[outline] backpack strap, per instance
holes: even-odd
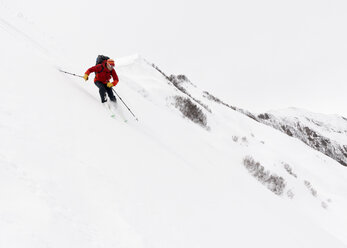
[[[96,73],[101,73],[104,69],[104,68],[103,64],[99,64],[101,65],[101,70],[98,72]]]

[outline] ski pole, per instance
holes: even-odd
[[[78,77],[84,78],[83,77],[83,76],[78,75],[68,72],[64,71],[60,69],[58,70],[63,73],[64,73]]]
[[[122,99],[116,92],[112,87],[112,89],[113,91],[123,103],[133,116],[135,117],[136,121],[138,121],[138,118],[134,115],[130,109],[125,103]]]

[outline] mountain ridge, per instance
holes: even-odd
[[[274,128],[292,137],[294,137],[300,140],[310,147],[332,158],[344,166],[347,166],[347,120],[345,117],[337,115],[319,115],[297,108],[293,107],[286,109],[262,113],[257,115],[243,109],[228,104],[206,91],[203,91],[203,97],[216,102],[236,111],[244,114],[254,120]],[[209,111],[208,107],[190,95],[190,93],[181,85],[186,81],[196,88],[196,86],[190,82],[186,76],[182,75],[175,76],[171,74],[170,78],[163,73],[164,76],[176,86],[176,88],[183,92]],[[330,126],[334,124],[340,126],[338,127]],[[305,121],[310,123],[314,125],[308,125]],[[332,134],[335,137],[327,137]],[[157,69],[159,69],[155,66],[153,67]],[[324,133],[324,128],[326,132]]]

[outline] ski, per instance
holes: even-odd
[[[117,107],[117,103],[113,102],[105,102],[104,105],[107,110],[111,113],[110,116],[111,118],[119,120],[123,120],[126,124],[128,121],[121,113],[120,114]]]

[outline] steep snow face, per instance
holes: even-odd
[[[334,159],[343,165],[347,167],[347,119],[341,116],[333,115],[326,115],[318,114],[294,108],[290,108],[288,109],[273,111],[263,114],[258,115],[258,120],[263,123],[273,127],[289,135],[299,139],[314,149],[315,149]]]
[[[57,68],[62,67],[67,70],[78,67],[76,62],[64,60],[66,54],[56,57],[52,55],[57,51],[43,38],[38,41],[30,30],[16,24],[16,18],[4,17],[0,31],[4,46],[0,47],[2,58],[0,68],[2,73],[0,101],[0,247],[146,247],[150,248],[173,247],[291,247],[346,247],[347,219],[345,212],[347,205],[347,171],[335,161],[309,148],[301,142],[253,120],[225,105],[219,103],[202,91],[185,77],[168,77],[139,56],[116,58],[120,82],[115,89],[139,119],[135,121],[120,101],[118,107],[130,121],[126,124],[118,119],[109,118],[110,113],[101,105],[97,90],[91,81],[85,82],[79,78],[60,73]],[[70,69],[62,66],[71,63]],[[38,48],[37,43],[46,50]]]
[[[246,110],[233,106],[224,102],[217,97],[205,91],[205,92],[197,94],[231,109],[239,112],[254,120],[272,127],[292,137],[299,139],[312,148],[330,157],[346,167],[347,165],[347,118],[336,115],[327,115],[314,113],[296,108],[288,108],[288,109],[272,111],[256,115]],[[187,86],[183,87],[179,77],[171,76],[169,78],[177,88],[189,95],[186,89]],[[191,86],[193,85],[189,82]]]
[[[239,143],[247,147],[248,155],[243,157],[243,164],[253,176],[265,186],[276,194],[283,195],[294,202],[298,198],[309,200],[310,198],[314,199],[313,204],[317,204],[324,209],[328,209],[333,200],[327,195],[325,195],[326,191],[322,188],[318,190],[315,185],[323,183],[329,188],[333,183],[329,178],[333,175],[338,165],[327,157],[316,152],[299,141],[280,134],[273,129],[269,129],[259,123],[258,117],[246,110],[240,109],[223,102],[218,98],[207,92],[201,90],[195,85],[184,75],[174,76],[175,75],[168,76],[156,67],[174,87],[183,93],[202,110],[207,119],[207,123],[213,136],[217,136],[222,135],[221,141],[229,139],[236,143]],[[307,214],[311,216],[312,212],[311,207],[304,206],[297,202],[296,203],[308,211]],[[326,117],[325,122],[335,126],[336,120],[329,120]],[[332,229],[338,230],[341,223],[347,223],[345,218]],[[347,173],[345,169],[342,167],[338,169],[342,174]],[[311,153],[312,157],[301,156],[307,152]],[[336,191],[339,187],[334,188],[330,195],[335,195]],[[266,133],[269,138],[259,138]],[[320,158],[317,161],[310,160],[313,157]],[[338,126],[343,128],[343,123],[336,125],[335,130]],[[318,177],[309,179],[313,174]],[[320,115],[322,122],[325,115]],[[327,228],[328,222],[322,225]],[[272,157],[271,161],[265,158]],[[322,161],[325,165],[319,166]],[[311,179],[317,182],[312,184]],[[240,130],[247,128],[246,132]],[[305,113],[302,116],[310,116]],[[260,146],[255,145],[258,141]],[[343,238],[342,232],[338,231],[341,235]],[[325,191],[323,194],[318,191]],[[326,168],[330,164],[331,168]],[[305,196],[305,191],[309,194]],[[323,167],[325,172],[321,171]],[[317,216],[316,220],[321,218]],[[337,117],[340,122],[341,118]],[[246,126],[243,121],[247,122]],[[310,176],[305,173],[309,172]]]

